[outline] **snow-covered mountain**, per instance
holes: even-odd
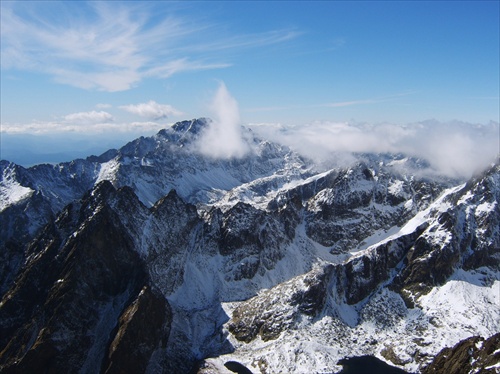
[[[195,147],[210,121],[203,119],[179,122],[151,137],[138,139],[117,150],[111,150],[100,156],[56,165],[39,165],[26,169],[5,161],[1,162],[0,202],[1,236],[0,367],[7,372],[25,372],[42,367],[55,372],[175,372],[224,373],[246,369],[256,373],[295,372],[340,372],[339,361],[345,357],[371,355],[411,372],[423,371],[441,350],[473,336],[489,337],[500,331],[500,215],[497,204],[500,193],[500,167],[498,163],[469,181],[454,180],[426,172],[431,164],[400,154],[358,154],[350,165],[318,165],[285,146],[259,139],[249,129],[243,133],[251,151],[241,158],[220,159],[201,155]]]
[[[213,203],[237,187],[248,184],[242,191],[235,191],[225,199],[234,202],[245,199],[241,194],[246,194],[248,199],[265,195],[268,190],[308,175],[307,164],[300,156],[286,147],[254,138],[250,132],[246,133],[252,152],[245,157],[237,159],[216,159],[203,156],[195,150],[196,141],[203,129],[209,125],[210,119],[198,119],[177,123],[152,137],[136,139],[118,150],[110,150],[98,157],[94,156],[54,165],[44,164],[34,166],[27,169],[4,160],[0,162],[1,179],[0,186],[0,212],[22,209],[23,215],[19,212],[15,227],[3,226],[1,240],[30,237],[49,220],[40,217],[55,215],[67,204],[81,196],[102,180],[110,180],[115,187],[130,186],[145,205],[151,206],[174,188],[185,201],[195,204]]]

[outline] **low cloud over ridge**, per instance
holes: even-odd
[[[499,122],[492,122],[485,124],[472,124],[458,121],[444,122],[429,120],[421,122],[403,125],[391,124],[378,124],[335,122],[314,122],[309,124],[294,126],[266,123],[249,125],[258,135],[289,146],[305,156],[320,162],[327,162],[333,160],[353,161],[352,153],[399,153],[427,160],[435,171],[451,177],[467,178],[484,168],[490,163],[495,161],[499,154]]]

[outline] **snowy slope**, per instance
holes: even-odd
[[[261,326],[274,326],[277,338],[269,339],[269,327],[261,327],[256,338],[241,342],[237,334],[228,334],[231,343],[235,349],[234,353],[207,360],[204,366],[215,368],[221,372],[229,372],[223,367],[226,361],[237,361],[256,372],[265,368],[266,372],[329,372],[341,370],[336,364],[343,357],[350,356],[373,355],[411,372],[419,371],[442,349],[468,337],[477,335],[488,337],[500,331],[500,262],[498,256],[500,237],[498,233],[498,210],[494,209],[499,194],[498,187],[498,166],[476,185],[461,185],[447,190],[425,210],[419,213],[398,232],[364,250],[354,253],[351,258],[337,266],[337,276],[332,276],[325,307],[315,316],[300,314],[293,302],[297,282],[302,282],[303,276],[282,284],[239,305],[228,305],[226,312],[233,317],[226,326],[230,331],[246,323],[240,312],[249,313],[250,327],[263,318],[271,318]],[[395,279],[411,266],[403,256],[379,283],[371,284],[372,275],[367,283],[361,283],[361,287],[371,287],[368,296],[352,300],[348,296],[350,284],[342,283],[344,268],[361,275],[377,262],[382,252],[376,251],[413,233],[421,228],[415,243],[425,240],[439,247],[433,250],[451,250],[455,242],[460,247],[462,260],[452,265],[452,273],[439,285],[430,280],[425,293],[421,287],[400,290]],[[486,264],[477,263],[477,269],[467,263],[480,248],[467,247],[469,236],[483,236],[481,240],[493,248],[494,252]],[[443,217],[455,210],[468,213],[456,223],[459,228],[468,227],[468,231],[458,231],[456,227],[443,227]],[[418,263],[433,255],[432,251],[412,260]],[[413,303],[407,302],[409,292]],[[401,245],[391,246],[400,251]],[[484,225],[477,224],[478,217]],[[480,189],[485,195],[476,194]],[[415,247],[409,247],[411,253]]]
[[[13,165],[9,165],[3,169],[2,179],[2,183],[0,186],[0,211],[2,211],[9,206],[18,203],[31,196],[34,192],[31,188],[21,185],[17,179],[15,173],[15,169]]]

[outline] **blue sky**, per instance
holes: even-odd
[[[374,1],[266,2],[262,1],[144,2],[82,2],[14,2],[2,0],[1,5],[1,112],[2,134],[37,134],[152,133],[166,124],[184,119],[210,115],[210,102],[222,81],[237,102],[241,123],[270,122],[295,125],[315,121],[344,121],[410,123],[433,118],[439,121],[459,120],[474,123],[499,122],[499,43],[499,1]]]

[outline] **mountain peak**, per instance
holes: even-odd
[[[186,120],[174,123],[170,128],[160,130],[157,135],[166,138],[174,142],[183,144],[199,136],[203,129],[207,128],[211,121],[210,119],[206,118],[197,118],[199,119]]]
[[[177,132],[184,134],[188,132],[194,134],[198,134],[203,128],[207,127],[211,120],[207,118],[200,118],[196,119],[188,120],[178,122],[172,125],[172,129]]]

